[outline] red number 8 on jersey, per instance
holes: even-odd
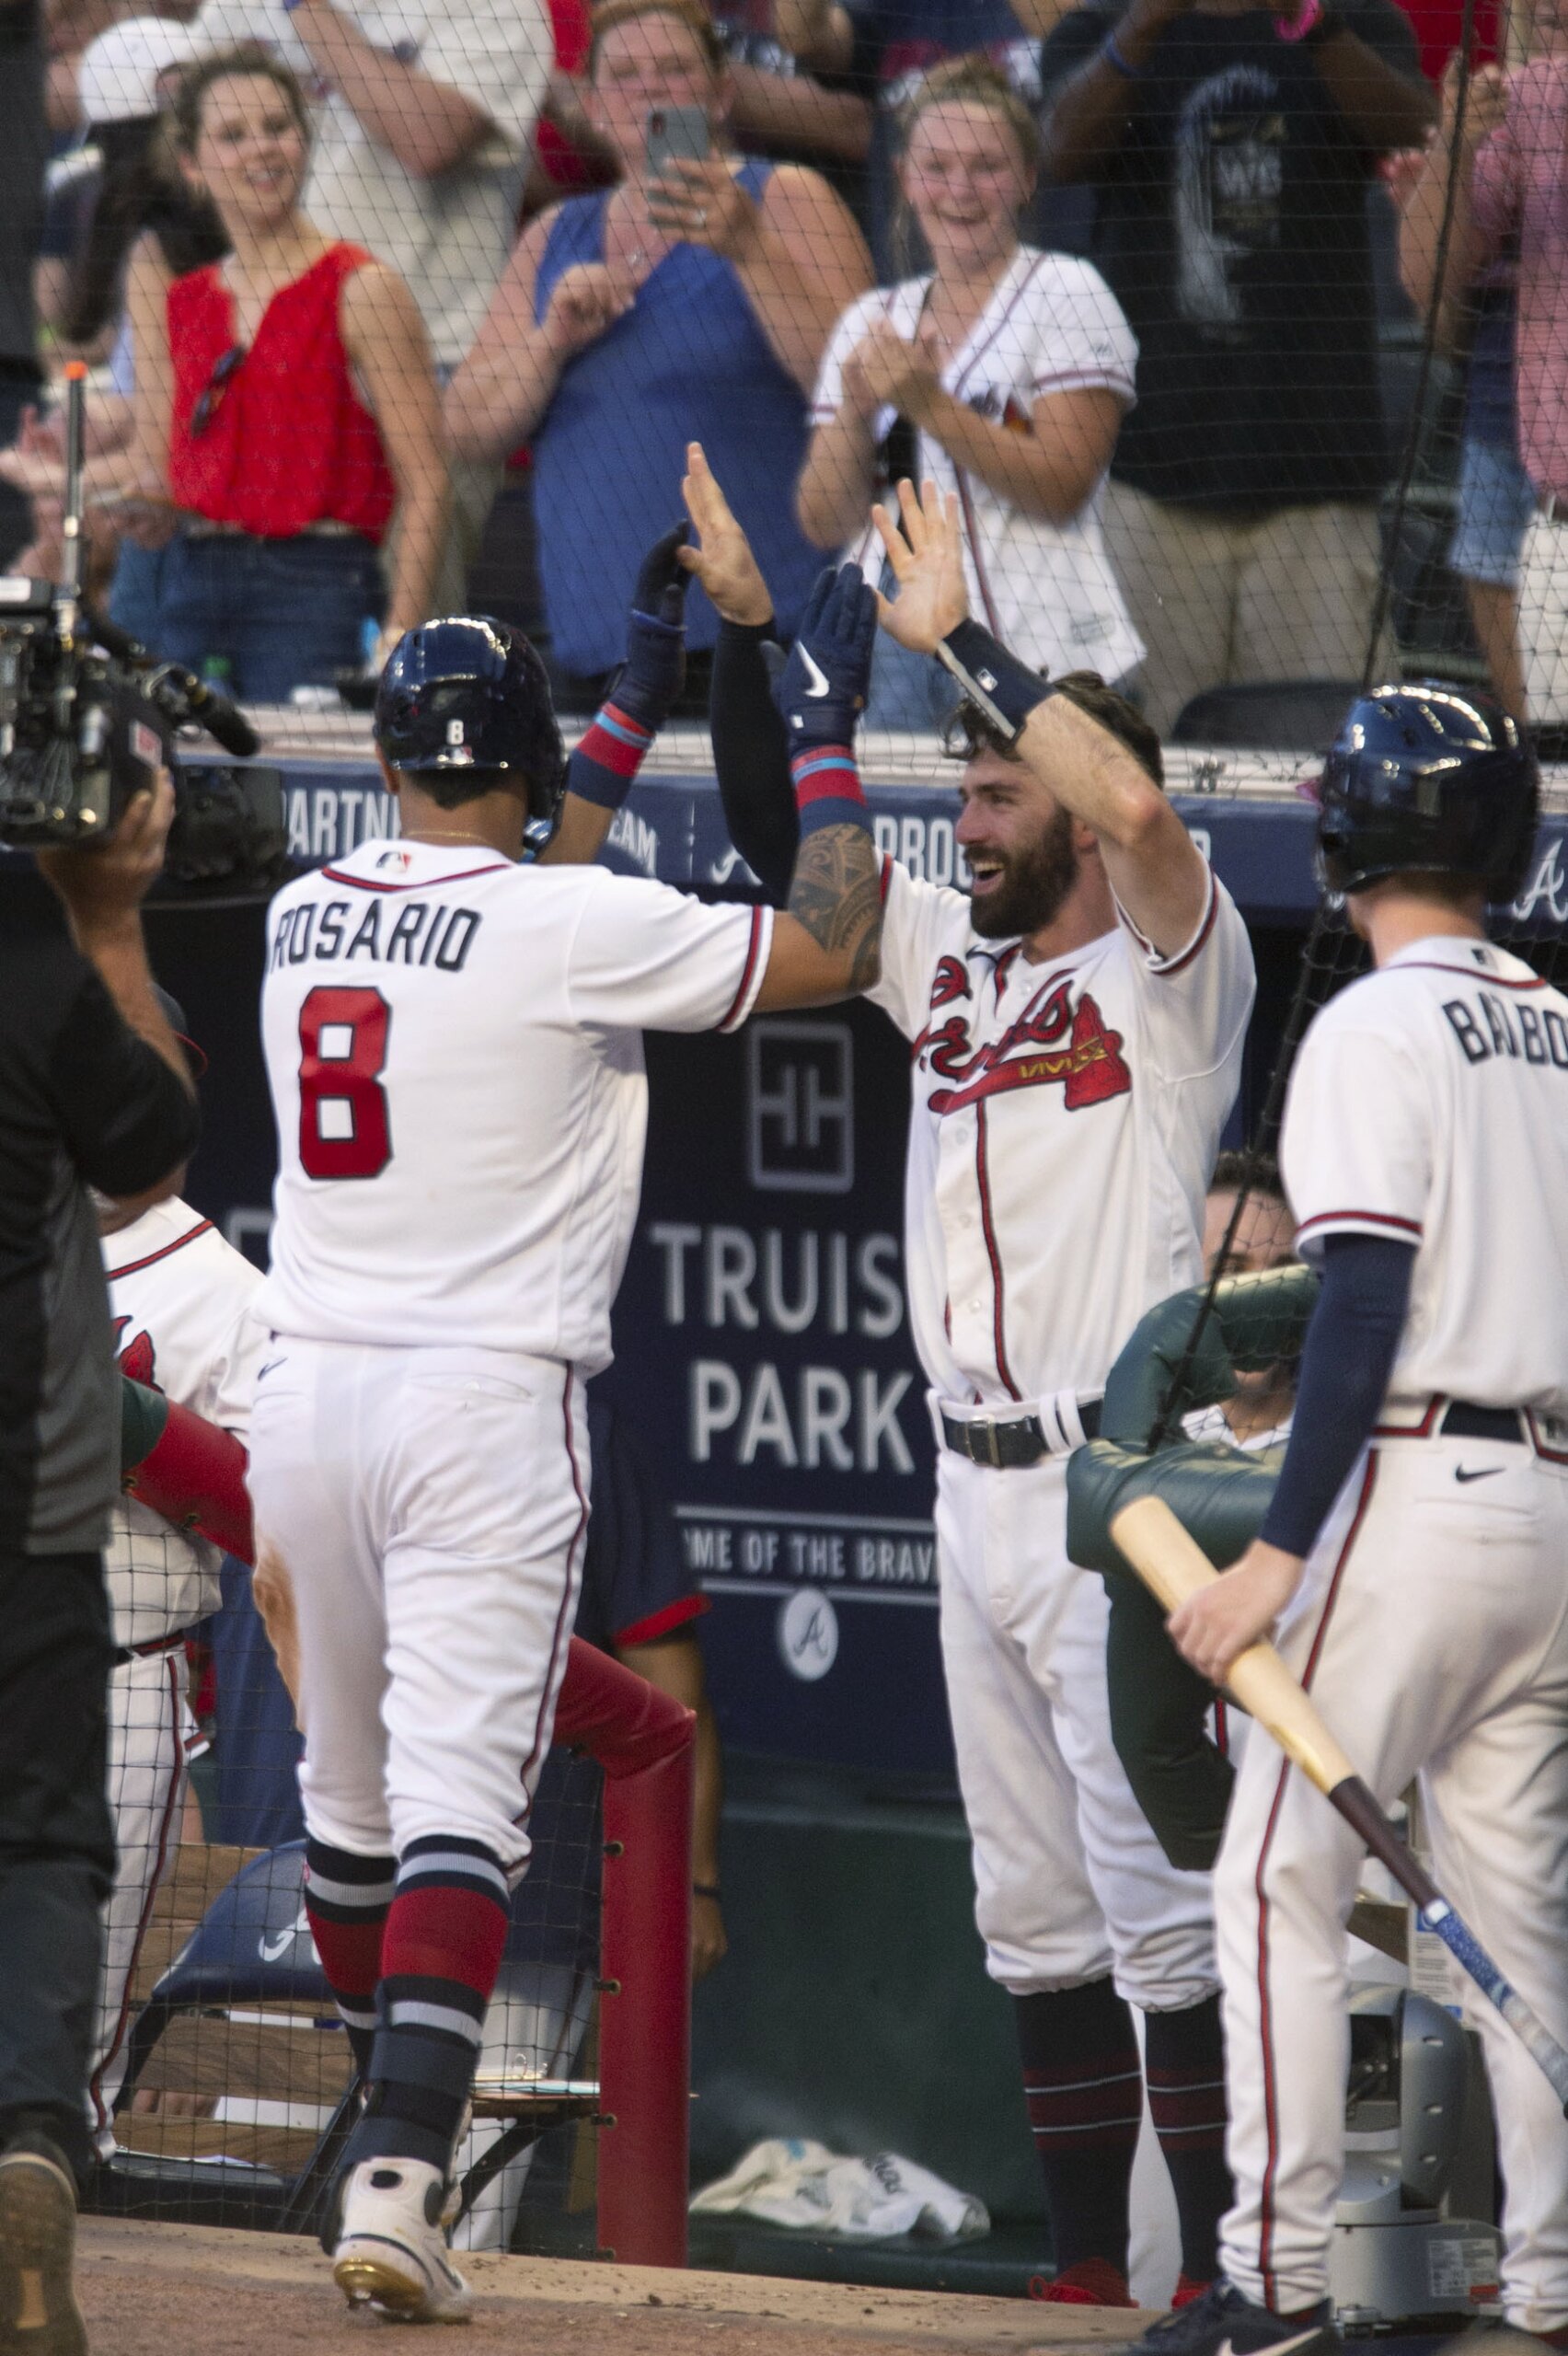
[[[373,988],[317,986],[306,998],[299,1015],[300,1074],[299,1159],[306,1175],[318,1180],[368,1178],[379,1175],[392,1157],[388,1103],[378,1076],[385,1068],[391,1010],[380,993]]]

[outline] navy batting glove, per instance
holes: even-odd
[[[852,746],[855,729],[868,697],[877,623],[876,600],[858,567],[847,563],[836,571],[824,570],[812,589],[790,652],[774,686],[774,697],[785,720],[792,757],[810,745]]]
[[[638,725],[653,733],[664,723],[681,691],[685,676],[685,597],[690,575],[676,562],[674,551],[688,539],[689,526],[684,520],[661,537],[646,553],[636,582],[628,620],[626,659],[607,699]]]

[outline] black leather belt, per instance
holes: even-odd
[[[116,1647],[112,1666],[125,1666],[134,1659],[148,1657],[160,1654],[170,1654],[183,1648],[190,1634],[190,1629],[183,1629],[162,1637],[148,1640],[128,1646]]]
[[[1516,1409],[1490,1407],[1461,1400],[1451,1400],[1444,1413],[1439,1428],[1444,1436],[1520,1444],[1528,1443],[1528,1434],[1522,1416]]]
[[[960,1420],[942,1413],[941,1420],[945,1445],[971,1461],[995,1469],[1011,1469],[1032,1466],[1049,1454],[1066,1452],[1049,1445],[1040,1418],[1032,1414],[1008,1417],[984,1416]],[[1101,1425],[1101,1399],[1078,1402],[1078,1414],[1086,1440],[1098,1438]]]

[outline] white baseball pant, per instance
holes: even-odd
[[[187,1669],[183,1634],[170,1638],[167,1648],[134,1657],[113,1669],[109,1686],[109,1795],[114,1819],[117,1852],[116,1877],[104,1913],[104,1953],[98,2014],[88,2082],[88,2124],[102,2157],[116,2148],[110,2116],[124,2076],[133,1977],[159,1884],[179,1839],[190,1746],[195,1730],[186,1698]]]
[[[1278,1642],[1378,1800],[1388,1807],[1419,1772],[1439,1884],[1554,2037],[1568,2044],[1568,1472],[1517,1444],[1401,1436],[1365,1454],[1326,1524]],[[1352,1830],[1255,1727],[1240,1766],[1216,1878],[1236,2203],[1222,2227],[1223,2270],[1248,2296],[1288,2312],[1323,2298],[1342,2165],[1349,2044],[1345,1925],[1364,1853]],[[1508,2321],[1536,2333],[1568,2323],[1568,2125],[1547,2081],[1492,2006],[1461,1981],[1468,2017],[1482,2037],[1495,2101],[1505,2188],[1504,2292]]]
[[[589,1486],[587,1425],[581,1380],[562,1363],[481,1349],[357,1346],[278,1337],[262,1360],[251,1427],[249,1481],[259,1537],[284,1566],[295,1595],[300,1646],[301,1791],[307,1828],[317,1840],[356,1854],[398,1854],[421,1836],[458,1836],[486,1844],[515,1879],[527,1861],[526,1817],[549,1738],[575,1609]]]
[[[973,1848],[977,1918],[991,1976],[1015,1995],[1083,1984],[1110,1973],[1124,1998],[1148,2011],[1188,2009],[1216,1988],[1209,1877],[1170,1867],[1134,1796],[1111,1740],[1105,1661],[1107,1601],[1101,1576],[1072,1565],[1066,1553],[1066,1459],[1050,1457],[1033,1467],[995,1470],[940,1450],[936,1518],[940,1582],[940,1635],[961,1787]]]

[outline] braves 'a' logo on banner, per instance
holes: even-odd
[[[147,1387],[156,1387],[155,1373],[155,1346],[151,1335],[144,1330],[139,1333],[121,1349],[120,1345],[125,1329],[133,1322],[128,1315],[115,1320],[114,1341],[120,1370],[129,1378]]]
[[[928,1032],[919,1047],[917,1060],[941,1079],[955,1084],[932,1091],[928,1108],[941,1116],[993,1095],[1041,1085],[1062,1084],[1065,1109],[1075,1112],[1131,1091],[1131,1075],[1122,1054],[1123,1035],[1106,1024],[1092,995],[1086,994],[1074,1004],[1070,981],[1064,979],[1041,1001],[1032,1007],[994,1043],[973,1048],[965,1018],[958,1014]]]

